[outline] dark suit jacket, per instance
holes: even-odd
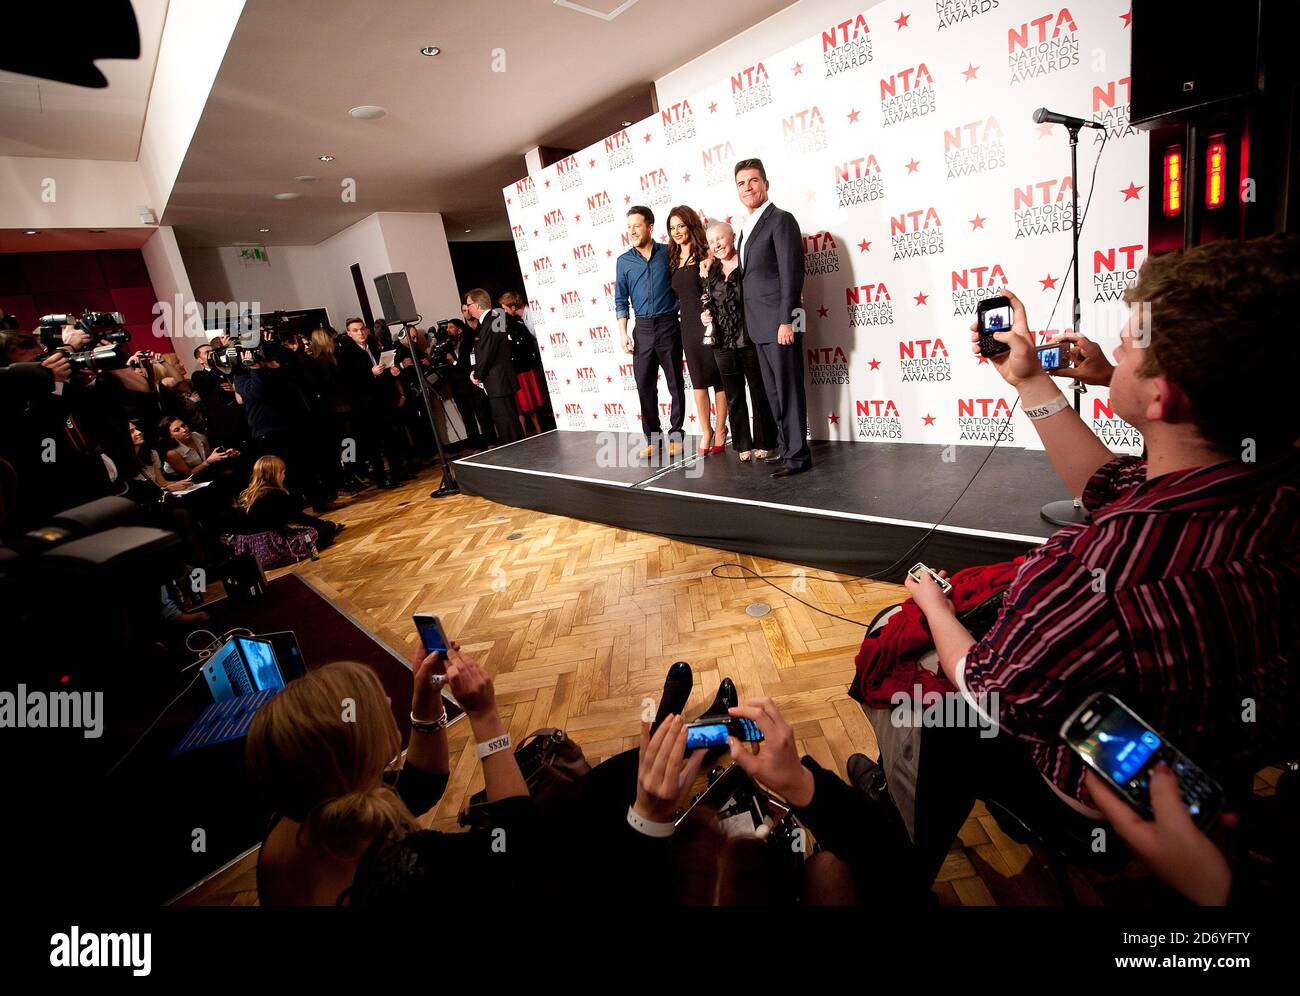
[[[743,238],[743,290],[746,331],[755,344],[776,343],[778,327],[783,324],[795,324],[795,311],[800,308],[804,276],[804,257],[802,236],[794,216],[772,204],[762,214],[753,229],[745,232]]]
[[[518,389],[518,381],[511,358],[511,343],[504,314],[494,309],[481,315],[478,330],[478,338],[475,348],[475,373],[484,386],[489,397],[513,397]]]

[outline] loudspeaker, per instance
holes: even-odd
[[[1133,0],[1131,26],[1131,94],[1130,123],[1137,128],[1186,120],[1189,115],[1259,93],[1262,88],[1261,23],[1273,0],[1247,0],[1216,9],[1189,4],[1171,4],[1157,0]]]
[[[385,320],[391,325],[402,323],[415,323],[419,318],[405,271],[381,275],[374,280]]]

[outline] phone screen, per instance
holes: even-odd
[[[446,653],[448,648],[446,639],[437,616],[425,614],[418,614],[414,619],[425,649],[427,653],[440,652]]]
[[[1044,369],[1054,369],[1062,366],[1061,345],[1052,345],[1038,349],[1038,354],[1041,364]]]
[[[1147,764],[1163,743],[1161,738],[1127,710],[1116,705],[1076,748],[1092,761],[1099,770],[1106,773],[1116,785],[1125,786]]]
[[[986,336],[996,332],[1005,330],[1010,328],[1012,323],[1012,309],[1009,303],[992,307],[980,312],[980,334]]]
[[[688,751],[699,748],[718,747],[726,747],[728,743],[728,726],[724,723],[713,723],[697,726],[688,726],[686,747]]]

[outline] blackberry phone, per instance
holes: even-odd
[[[1149,820],[1153,815],[1149,793],[1149,777],[1154,766],[1164,761],[1178,779],[1183,800],[1196,824],[1203,828],[1211,824],[1222,808],[1224,799],[1222,787],[1112,694],[1101,692],[1091,697],[1072,714],[1061,727],[1061,736],[1092,770],[1098,774],[1141,814]]]
[[[1010,299],[1004,296],[996,296],[980,301],[977,310],[977,325],[980,353],[985,357],[993,357],[1010,351],[1010,346],[992,338],[995,332],[1009,330],[1013,322],[1013,314]]]

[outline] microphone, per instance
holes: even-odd
[[[1096,122],[1051,111],[1041,106],[1033,112],[1033,120],[1037,123],[1054,123],[1061,124],[1069,128],[1075,128],[1090,127],[1104,130],[1104,126]]]

